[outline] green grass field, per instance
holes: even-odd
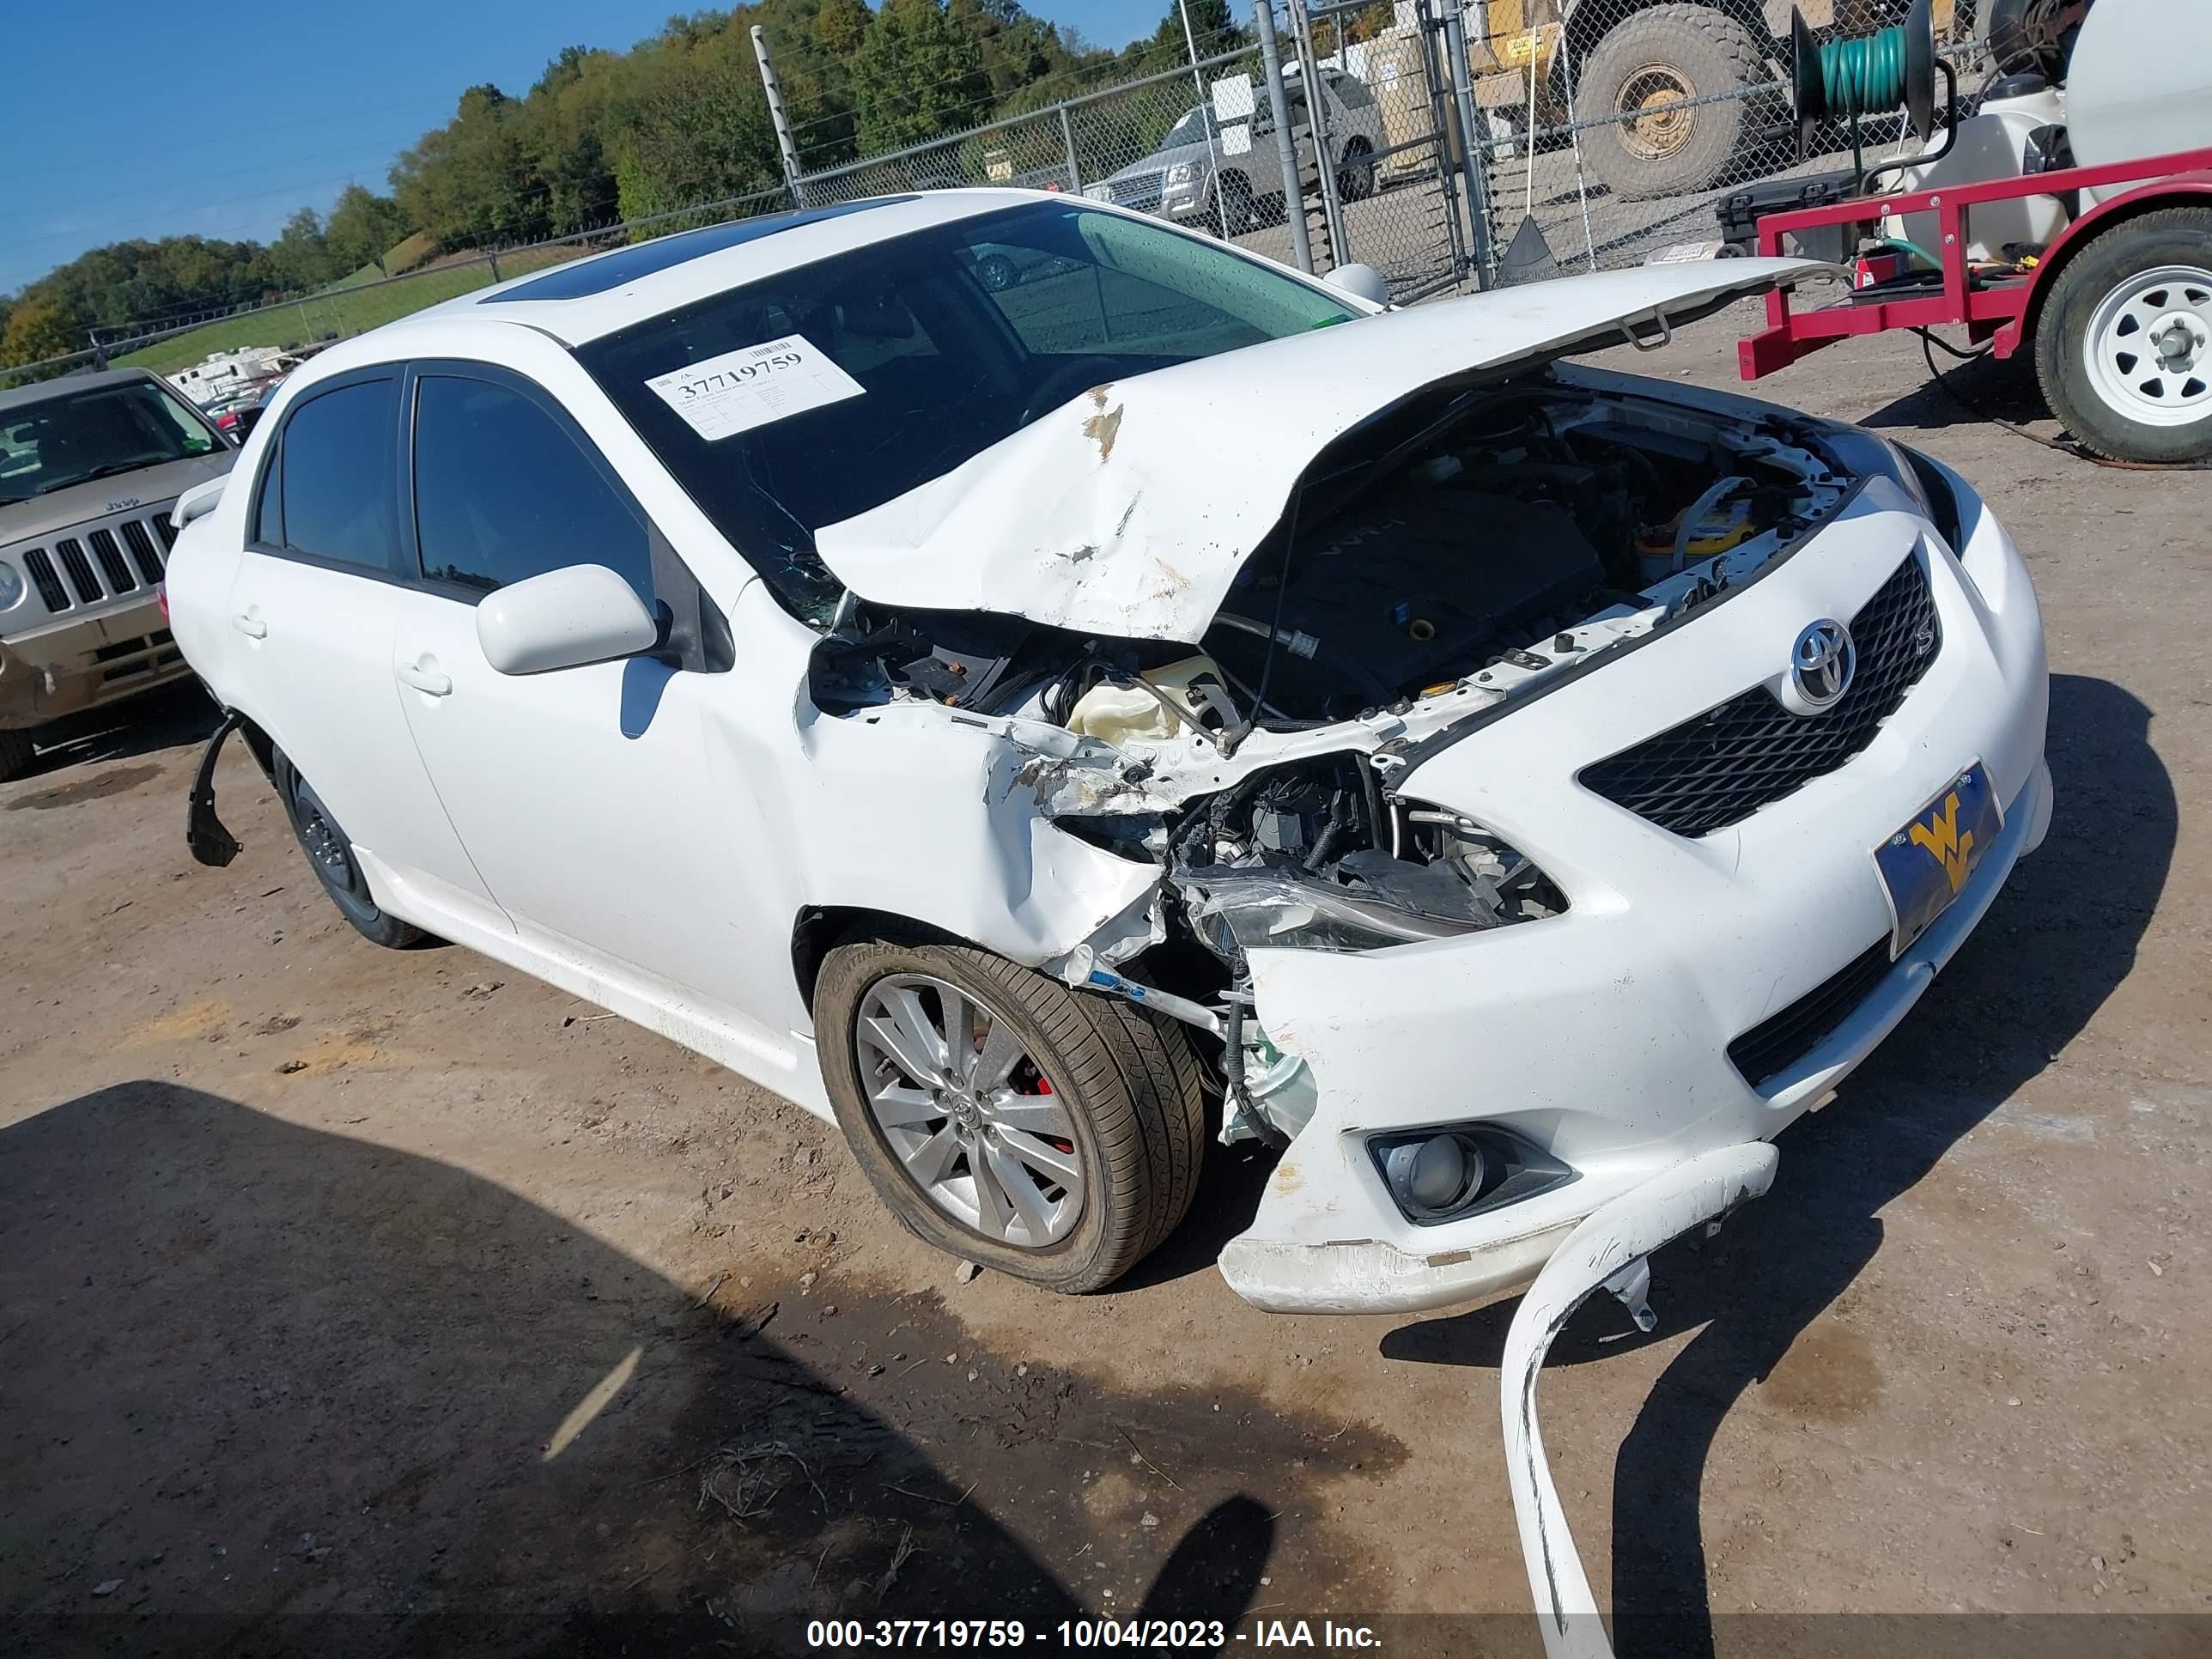
[[[489,266],[477,264],[432,266],[402,280],[379,286],[362,286],[361,272],[322,293],[276,307],[222,320],[114,360],[118,366],[142,367],[164,374],[200,362],[211,354],[247,346],[275,346],[285,349],[325,337],[349,337],[441,301],[491,285]],[[563,262],[590,250],[565,247],[530,251],[500,259],[501,279]]]

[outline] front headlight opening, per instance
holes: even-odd
[[[1190,162],[1173,164],[1165,173],[1165,183],[1170,185],[1178,185],[1188,183],[1194,175],[1194,167]]]
[[[11,609],[21,601],[27,590],[24,577],[12,564],[5,561],[0,561],[0,611]]]
[[[1393,1201],[1407,1220],[1421,1226],[1439,1225],[1484,1213],[1558,1188],[1576,1179],[1575,1170],[1516,1136],[1497,1127],[1459,1125],[1379,1134],[1368,1139],[1370,1155]]]
[[[1364,756],[1344,753],[1261,774],[1198,806],[1176,836],[1172,872],[1200,939],[1233,966],[1252,948],[1289,948],[1360,952],[1445,939],[1553,916],[1569,908],[1565,896],[1540,868],[1506,842],[1463,814],[1423,802],[1384,797]]]

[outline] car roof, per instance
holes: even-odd
[[[374,332],[382,337],[427,320],[518,324],[543,331],[571,348],[730,289],[897,236],[1029,203],[1072,200],[1063,193],[978,187],[882,197],[681,232],[521,276],[425,309]]]
[[[76,374],[34,383],[15,390],[0,391],[0,416],[60,395],[100,390],[125,384],[159,383],[158,377],[142,368],[120,368]]]

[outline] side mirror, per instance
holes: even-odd
[[[1391,302],[1388,283],[1384,276],[1371,266],[1356,263],[1338,267],[1328,272],[1325,279],[1328,283],[1357,297],[1379,306],[1386,306]]]
[[[633,656],[659,643],[659,627],[629,585],[612,570],[601,565],[579,565],[552,571],[496,590],[478,603],[476,633],[487,661],[497,672],[512,675],[537,673]]]
[[[235,442],[242,446],[245,441],[266,411],[263,406],[255,404],[240,410],[233,428],[232,435]]]

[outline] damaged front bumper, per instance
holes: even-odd
[[[1255,1011],[1278,1047],[1305,1060],[1318,1091],[1315,1115],[1273,1170],[1251,1227],[1222,1250],[1221,1273],[1246,1300],[1279,1312],[1408,1311],[1492,1298],[1525,1286],[1588,1216],[1690,1159],[1771,1139],[1829,1094],[1897,1025],[1990,908],[2016,863],[2046,832],[2053,793],[2043,753],[2048,688],[2040,623],[2016,550],[1984,513],[1960,560],[1931,544],[1928,562],[1946,644],[1925,676],[1862,754],[1731,828],[1698,841],[1674,836],[1581,787],[1561,757],[1600,755],[1644,734],[1651,709],[1707,702],[1696,640],[1658,641],[1416,764],[1401,787],[1492,826],[1553,873],[1574,900],[1567,914],[1521,927],[1354,955],[1276,949],[1250,953]],[[1745,1076],[1729,1053],[1740,1039],[1842,982],[1893,927],[1871,854],[1964,767],[1979,759],[2003,802],[2002,831],[1935,923],[1806,1030],[1805,1046],[1762,1076]],[[1418,1220],[1395,1199],[1372,1151],[1377,1137],[1460,1128],[1506,1133],[1573,1171],[1571,1179],[1459,1218]],[[1738,619],[1759,635],[1786,638],[1807,615],[1843,614],[1905,555],[1895,514],[1877,512],[1828,530],[1829,558],[1792,563],[1735,598]]]
[[[1772,1146],[1753,1144],[1723,1148],[1689,1159],[1613,1198],[1577,1225],[1559,1246],[1526,1295],[1507,1333],[1500,1365],[1500,1398],[1504,1446],[1520,1540],[1547,1659],[1609,1659],[1612,1650],[1546,1458],[1536,1410],[1536,1385],[1549,1347],[1579,1304],[1600,1289],[1612,1289],[1627,1304],[1639,1327],[1649,1331],[1654,1323],[1643,1300],[1650,1254],[1694,1228],[1716,1224],[1733,1209],[1769,1190],[1778,1159]]]
[[[0,645],[0,729],[23,729],[36,726],[183,677],[190,672],[153,599],[99,616],[69,618],[16,635]]]

